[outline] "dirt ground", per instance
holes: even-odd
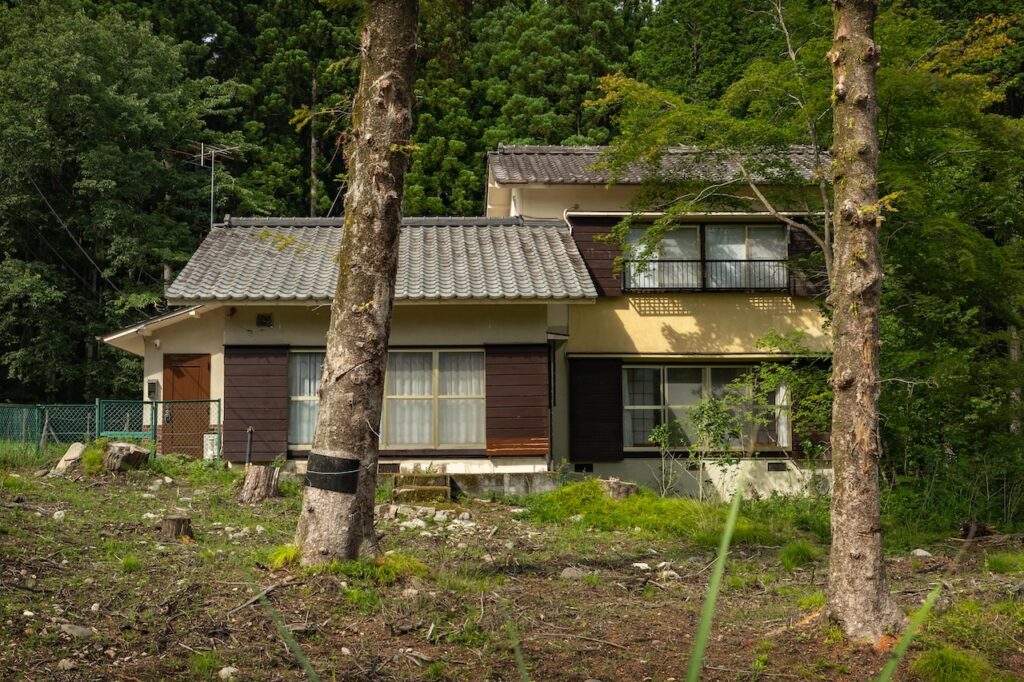
[[[528,520],[519,500],[469,501],[437,506],[453,519],[440,521],[412,508],[381,522],[385,549],[395,553],[382,565],[367,561],[311,573],[286,562],[299,505],[298,484],[285,485],[285,496],[250,508],[234,503],[235,474],[200,467],[138,471],[126,475],[43,478],[31,466],[0,472],[0,678],[12,680],[109,680],[216,679],[223,668],[234,667],[236,680],[291,680],[307,678],[280,631],[290,634],[322,680],[522,680],[653,680],[682,679],[714,555],[712,548],[637,529],[596,530],[577,520],[557,525]],[[778,547],[743,545],[733,548],[709,646],[704,680],[862,680],[875,678],[889,655],[845,639],[819,619],[826,567],[822,557],[790,572],[780,565]],[[938,608],[900,670],[899,679],[922,679],[910,667],[926,650],[951,645],[980,657],[1000,679],[1018,679],[1024,669],[1024,607],[1009,591],[1024,575],[985,571],[984,548],[952,561],[960,542],[930,547],[933,557],[892,556],[888,564],[894,592],[907,610],[916,608],[937,580],[948,584]],[[196,534],[193,542],[160,542],[154,524],[171,512],[190,516]],[[251,597],[267,587],[266,604]],[[1021,552],[1019,541],[1003,551]]]

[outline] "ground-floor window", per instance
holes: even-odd
[[[381,447],[395,449],[485,448],[485,363],[483,350],[391,350],[388,355],[381,435]],[[321,351],[292,351],[289,357],[289,408],[288,443],[294,449],[309,448],[312,443],[319,407],[319,392],[325,353]]]
[[[389,352],[383,416],[382,447],[394,449],[439,448],[485,448],[485,360],[483,350],[397,350]]]
[[[311,446],[315,429],[319,405],[319,391],[325,354],[323,351],[294,351],[289,354],[288,372],[289,400],[288,441],[290,446],[307,448]]]
[[[623,446],[628,449],[651,449],[650,437],[655,427],[675,420],[681,425],[683,446],[695,442],[697,438],[691,419],[691,411],[706,398],[724,398],[734,381],[754,369],[749,366],[637,365],[623,367]],[[755,406],[752,401],[745,406],[749,416],[742,434],[730,444],[733,449],[786,449],[790,448],[789,407],[788,389],[784,386],[780,386]]]

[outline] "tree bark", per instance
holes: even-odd
[[[881,451],[878,420],[879,376],[879,317],[882,271],[879,236],[882,219],[877,187],[878,163],[876,72],[880,53],[872,38],[877,0],[833,0],[834,42],[828,57],[833,70],[835,207],[834,279],[829,299],[833,310],[833,401],[831,441],[835,481],[831,507],[832,540],[829,573],[828,613],[850,638],[877,641],[884,633],[901,630],[906,618],[891,595],[886,577],[881,535],[878,462]]]
[[[378,434],[396,273],[404,177],[407,167],[410,141],[418,6],[416,0],[370,0],[361,37],[361,74],[353,107],[352,142],[349,150],[350,186],[346,197],[344,234],[338,257],[339,277],[332,307],[320,395],[320,409],[311,453],[330,458],[359,461],[354,493],[340,492],[307,485],[296,533],[302,565],[357,558],[364,538],[368,538],[374,550],[373,510],[378,454]],[[323,480],[352,474],[321,474]]]
[[[280,468],[274,466],[253,464],[247,466],[242,486],[237,499],[240,504],[253,504],[278,495],[279,489]]]

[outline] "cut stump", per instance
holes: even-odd
[[[251,464],[246,467],[245,477],[237,501],[242,504],[250,504],[262,501],[270,497],[276,497],[279,493],[278,489],[281,468],[265,465],[255,465]]]
[[[168,516],[161,519],[160,532],[160,536],[161,540],[168,542],[176,541],[184,537],[191,539],[193,536],[193,532],[190,518],[183,516]]]
[[[131,443],[117,442],[107,443],[103,458],[103,466],[107,471],[118,472],[140,467],[150,457],[150,450]]]
[[[622,481],[617,478],[612,477],[608,479],[598,479],[598,483],[604,491],[606,495],[613,499],[620,500],[625,499],[630,496],[637,493],[638,487],[636,483]]]

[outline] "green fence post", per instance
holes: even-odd
[[[94,432],[93,439],[99,439],[101,430],[100,421],[101,414],[100,407],[100,398],[95,399],[94,426]]]

